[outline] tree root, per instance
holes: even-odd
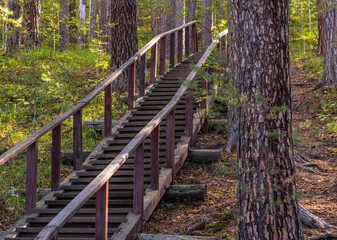
[[[337,240],[337,235],[331,234],[325,233],[327,234],[320,235],[316,237],[312,238],[309,239],[311,240]]]
[[[306,171],[308,171],[308,172],[317,174],[317,172],[311,169],[306,167],[303,165],[297,165],[295,166]]]
[[[200,222],[196,223],[191,226],[188,227],[188,232],[190,232],[194,230],[200,229],[205,227],[206,224],[213,220],[213,218],[211,217],[204,217]]]
[[[314,228],[327,229],[325,228],[337,229],[337,226],[332,225],[322,220],[316,216],[311,213],[301,205],[299,203],[299,213],[300,221],[304,224],[309,227]]]

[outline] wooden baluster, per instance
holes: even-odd
[[[58,240],[58,233],[56,233],[56,235],[51,239],[54,240]]]
[[[166,167],[169,168],[173,168],[174,164],[174,158],[175,138],[175,111],[174,109],[167,115],[166,120]]]
[[[185,28],[185,56],[187,59],[190,55],[190,28],[189,26]]]
[[[191,49],[192,53],[196,53],[197,49],[197,37],[196,24],[194,24],[190,27],[192,28],[191,33],[192,37],[191,35],[192,42],[191,40]]]
[[[182,62],[183,54],[183,32],[184,31],[180,30],[178,32],[178,63],[181,63]]]
[[[160,140],[160,127],[159,125],[152,131],[151,136],[151,168],[150,179],[151,189],[156,190],[158,189],[159,185],[159,160]]]
[[[135,63],[131,63],[133,64],[129,67],[129,73],[128,90],[128,108],[129,110],[134,108],[135,106],[135,80],[136,72]]]
[[[112,125],[112,84],[109,84],[105,89],[105,101],[104,120],[104,137],[108,137],[111,133]]]
[[[193,135],[193,96],[188,94],[186,97],[186,134],[188,137],[192,137]]]
[[[170,67],[171,69],[174,68],[175,62],[175,33],[171,33],[173,34],[170,34]]]
[[[37,173],[38,151],[38,141],[36,141],[30,145],[27,149],[27,157],[26,178],[26,193],[25,210],[26,214],[33,214],[36,208],[36,201],[37,179]]]
[[[157,53],[158,43],[156,43],[156,44],[152,46],[151,51],[151,58],[150,75],[150,82],[152,85],[155,81],[157,73]]]
[[[159,71],[159,75],[164,75],[165,71],[165,66],[166,50],[166,37],[164,37],[160,39],[160,62]]]
[[[55,191],[59,190],[60,174],[61,154],[61,125],[57,125],[52,131],[52,159],[51,178],[51,191]]]
[[[146,81],[146,53],[144,53],[141,58],[140,69],[140,96],[144,96],[145,95]]]
[[[73,119],[73,159],[74,171],[79,170],[81,169],[83,160],[82,159],[82,114],[82,110],[79,110],[78,112],[74,114]]]
[[[109,186],[109,181],[108,181],[97,191],[96,196],[96,206],[95,227],[95,239],[98,240],[107,240],[108,236],[108,216]]]
[[[141,216],[141,220],[143,217],[143,213],[144,191],[144,142],[142,142],[136,149],[134,155],[134,179],[133,184],[134,182],[133,189],[133,212],[136,214],[140,214]],[[138,230],[139,228],[141,231],[142,225],[142,220],[140,223],[141,226],[138,226]]]

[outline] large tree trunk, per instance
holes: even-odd
[[[299,215],[299,206],[296,198],[295,167],[293,156],[291,101],[289,70],[290,62],[289,57],[288,0],[257,0],[253,1],[247,0],[234,0],[234,8],[238,9],[238,22],[236,26],[238,58],[237,74],[241,105],[239,112],[239,120],[238,167],[238,199],[239,239],[303,239]]]
[[[86,19],[86,0],[79,0],[78,14],[79,18],[79,24],[80,22],[78,37],[78,49],[82,50],[84,43],[85,45],[85,35],[84,31]]]
[[[204,50],[208,47],[212,40],[212,32],[213,18],[213,14],[212,7],[213,3],[212,0],[201,0],[201,1],[203,16],[201,20],[202,30],[201,32],[202,48]]]
[[[10,21],[7,26],[6,37],[6,53],[10,55],[19,43],[19,33],[17,28],[13,26],[13,25]],[[11,12],[13,13],[8,16],[9,19],[18,20],[20,17],[20,10],[21,8],[19,2],[16,1],[18,0],[9,0],[8,3],[8,7]],[[5,35],[5,30],[4,33]]]
[[[62,0],[61,3],[60,22],[60,36],[61,34],[60,43],[60,47],[62,51],[70,49],[69,48],[70,39],[69,34],[69,5],[67,0]]]
[[[110,65],[112,70],[116,69],[122,65],[126,61],[138,51],[137,24],[137,4],[136,0],[113,0],[111,6],[112,22],[114,25],[111,30],[111,34],[112,38],[109,40],[112,44],[111,58]],[[114,81],[114,87],[115,91],[120,92],[125,92],[127,89],[127,73],[124,73],[119,81]]]
[[[323,82],[326,84],[337,83],[337,50],[336,41],[337,19],[337,12],[336,8],[337,0],[326,0],[323,4],[323,9],[325,9],[324,13],[323,24],[323,30],[322,37],[324,53],[323,78]]]
[[[23,11],[24,20],[23,18],[24,29],[25,28],[27,32],[24,39],[24,42],[26,46],[35,47],[39,45],[40,41],[40,33],[39,35],[40,27],[40,21],[41,5],[40,0],[29,0],[25,3]]]
[[[325,51],[324,49],[323,38],[323,31],[324,13],[323,4],[322,0],[318,0],[317,3],[317,10],[318,14],[317,16],[318,24],[318,46],[316,54],[319,55],[323,55]]]
[[[95,37],[96,26],[97,12],[97,0],[91,0],[91,8],[90,19],[89,40],[90,45]]]
[[[195,15],[197,4],[197,0],[189,0],[188,7],[188,11],[187,22],[190,22],[194,20],[195,19]]]
[[[70,15],[69,21],[70,19],[69,29],[70,37],[69,35],[70,41],[70,42],[76,44],[77,42],[77,33],[78,35],[77,27],[75,23],[77,20],[77,16],[76,1],[74,0],[70,0],[72,1],[68,1],[69,5],[69,17]]]

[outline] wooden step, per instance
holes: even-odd
[[[122,199],[114,200],[109,200],[109,204],[110,206],[114,205],[127,206],[132,206],[133,202],[134,201],[130,198],[126,199],[120,198]],[[51,206],[56,207],[65,206],[71,202],[71,200],[46,200],[46,202],[44,202],[48,205],[53,205]],[[83,206],[86,207],[90,206],[94,206],[96,205],[95,200],[88,200],[88,202]],[[84,187],[82,186],[82,190]],[[81,187],[81,186],[77,186],[80,187]]]
[[[95,217],[72,217],[66,222],[69,223],[95,223]],[[27,221],[31,223],[48,223],[54,218],[52,217],[34,217],[32,218],[27,218]],[[119,223],[126,222],[126,217],[110,217],[108,218],[109,223]]]
[[[60,208],[47,208],[45,209],[36,209],[36,212],[41,215],[55,215],[57,214],[62,210],[64,209]],[[109,208],[108,211],[109,214],[126,214],[132,211],[132,208]],[[96,213],[96,209],[94,208],[82,208],[77,211],[77,214],[84,214],[82,215],[89,214],[94,214]],[[62,193],[62,196],[70,196],[74,197],[78,195],[74,193]],[[61,196],[61,193],[59,193],[60,194]]]

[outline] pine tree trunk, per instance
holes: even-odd
[[[96,26],[97,12],[97,0],[91,0],[91,9],[90,20],[89,39],[89,43],[92,44],[92,41],[95,37]]]
[[[82,50],[84,43],[85,45],[85,33],[84,33],[86,18],[86,0],[79,0],[78,17],[79,15],[79,25],[78,42],[78,49]]]
[[[111,6],[111,10],[112,22],[116,25],[111,28],[111,40],[112,46],[110,66],[111,66],[112,70],[116,69],[119,67],[138,51],[137,24],[137,4],[136,0],[113,0]],[[114,87],[115,91],[120,92],[125,92],[127,89],[127,74],[125,71],[120,80],[114,82]]]
[[[62,0],[61,3],[60,22],[60,34],[61,36],[60,41],[60,45],[61,51],[68,50],[69,50],[70,37],[69,36],[69,5],[67,0]]]
[[[337,47],[336,41],[337,19],[337,10],[336,8],[337,0],[328,0],[323,4],[325,11],[324,10],[323,27],[322,39],[323,43],[323,49],[325,49],[324,57],[323,72],[323,82],[326,84],[337,83]]]
[[[110,38],[111,40],[111,0],[101,0],[100,3],[100,10],[99,21],[100,37],[100,41],[101,41],[106,52],[111,52],[111,44],[109,40]]]
[[[16,47],[18,46],[19,42],[19,33],[18,29],[14,27],[12,23],[9,22],[7,26],[6,39],[6,52],[7,54],[11,54]],[[18,20],[20,17],[20,10],[21,8],[19,2],[16,1],[18,0],[9,0],[8,2],[8,6],[9,10],[13,12],[13,13],[8,16],[9,19]],[[5,36],[5,31],[4,34]]]
[[[195,19],[195,15],[197,3],[197,0],[189,0],[188,9],[187,23],[188,22],[190,22],[194,20]]]
[[[202,0],[201,3],[203,14],[203,16],[201,20],[202,30],[201,32],[202,48],[204,50],[208,47],[212,40],[212,33],[213,17],[212,4],[212,0]]]
[[[239,111],[239,120],[238,167],[238,199],[239,239],[303,239],[299,215],[299,209],[296,197],[295,168],[293,156],[291,98],[289,70],[290,62],[289,58],[288,1],[280,0],[258,0],[254,1],[246,0],[234,0],[234,8],[238,9],[238,23],[235,27],[238,54],[237,75],[241,104]]]
[[[76,1],[74,0],[68,1],[69,3],[69,11],[70,19],[69,17],[70,22],[69,27],[69,34],[70,42],[76,44],[77,42],[77,36],[78,32],[76,24],[74,22],[78,21],[77,20],[77,16]]]
[[[25,4],[23,10],[23,16],[24,16],[23,20],[24,28],[25,28],[27,32],[24,39],[24,42],[26,46],[35,47],[39,45],[40,41],[40,33],[39,35],[40,27],[40,21],[41,5],[40,0],[28,0]]]
[[[169,20],[169,11],[170,13],[168,6],[166,5],[164,0],[158,0],[153,3],[152,8],[151,23],[152,35],[153,37],[159,34],[164,32],[168,29],[171,27],[166,25]],[[170,2],[171,5],[172,1],[172,0]]]
[[[318,16],[317,14],[318,28],[318,46],[316,54],[319,55],[323,55],[325,51],[324,49],[323,38],[323,28],[324,16],[324,12],[322,0],[318,0],[317,3],[317,8]]]

